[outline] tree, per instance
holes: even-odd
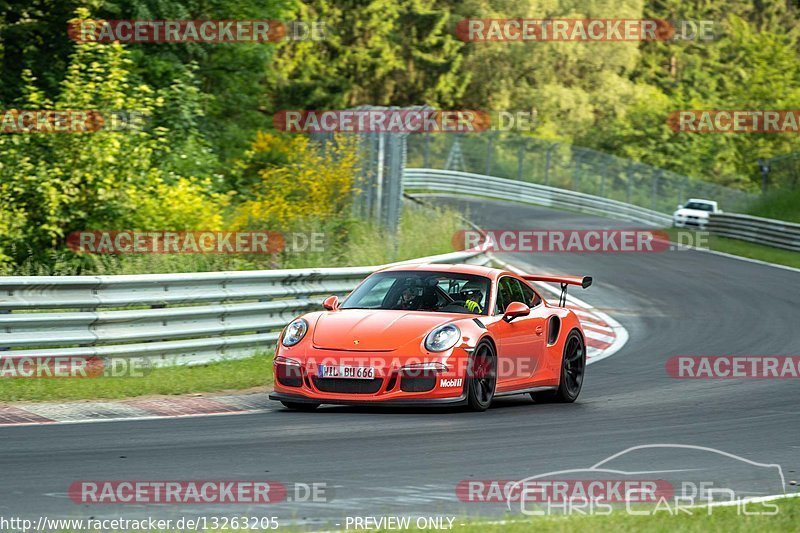
[[[269,86],[269,108],[271,112],[284,109],[337,109],[363,105],[382,105],[405,106],[427,104],[436,107],[453,106],[464,92],[467,81],[460,77],[461,58],[459,51],[462,46],[449,31],[450,15],[432,0],[411,0],[403,3],[392,0],[347,1],[311,0],[297,4],[299,17],[304,20],[320,20],[324,22],[325,39],[319,41],[289,42],[280,47]]]
[[[179,174],[164,164],[163,157],[169,153],[170,131],[163,127],[144,126],[118,130],[80,133],[20,133],[0,135],[0,227],[11,231],[0,234],[0,256],[21,261],[28,255],[41,255],[60,244],[69,232],[87,229],[164,229],[163,224],[172,229],[213,229],[221,225],[221,212],[227,197],[211,193],[209,181]],[[112,111],[135,111],[150,118],[163,103],[163,98],[147,85],[134,83],[131,73],[133,62],[120,44],[83,43],[77,45],[55,99],[51,101],[38,86],[36,78],[26,71],[23,77],[22,109],[91,110],[107,115]]]

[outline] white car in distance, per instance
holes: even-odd
[[[687,201],[685,205],[678,205],[678,209],[673,214],[673,227],[697,227],[702,229],[706,227],[709,219],[709,215],[713,213],[722,213],[716,201],[692,198]]]

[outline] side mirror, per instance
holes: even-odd
[[[331,311],[338,310],[339,306],[338,296],[330,296],[324,300],[322,304],[324,309]]]
[[[678,203],[677,208],[679,210],[683,208],[683,205],[679,204]]]
[[[511,302],[507,307],[504,313],[503,320],[510,323],[513,319],[524,316],[528,316],[530,313],[530,308],[526,305],[520,302]]]

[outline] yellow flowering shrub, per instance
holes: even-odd
[[[126,216],[125,227],[140,230],[186,230],[195,231],[224,229],[224,215],[233,193],[222,194],[210,192],[212,188],[209,179],[180,178],[171,184],[160,179],[152,181],[145,190],[132,190],[128,192],[136,207]]]
[[[268,165],[258,171],[259,180],[250,192],[251,197],[238,205],[233,216],[233,226],[240,229],[257,229],[284,230],[295,227],[300,223],[311,220],[324,220],[348,215],[348,209],[351,203],[357,169],[357,153],[353,142],[342,138],[328,144],[324,152],[306,137],[260,133],[253,144],[249,157],[256,160],[265,154],[279,155],[271,159],[282,159],[281,164]]]

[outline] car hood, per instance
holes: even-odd
[[[675,215],[690,216],[694,216],[702,218],[709,218],[709,212],[700,210],[688,209],[683,208],[675,212]]]
[[[408,344],[420,344],[427,333],[438,326],[458,319],[449,314],[429,312],[384,310],[343,310],[324,313],[320,315],[314,327],[312,340],[315,347],[325,349],[356,351],[392,351],[403,347]]]

